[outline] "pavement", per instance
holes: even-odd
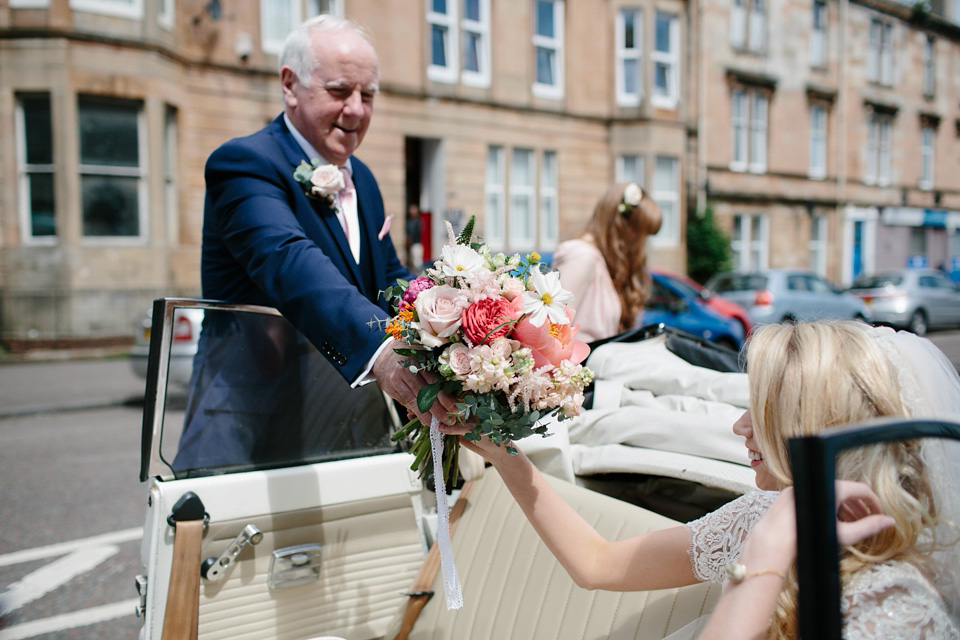
[[[0,418],[46,412],[88,409],[125,404],[141,404],[144,397],[145,381],[133,375],[127,356],[115,356],[107,358],[52,359],[41,361],[0,361]]]

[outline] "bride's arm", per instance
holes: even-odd
[[[485,439],[480,444],[463,440],[463,444],[490,460],[530,522],[546,545],[578,585],[584,588],[622,591],[645,590],[682,586],[697,583],[688,553],[690,537],[685,527],[681,526],[650,532],[613,542],[606,540],[552,489],[541,473],[521,451],[517,456],[510,456],[504,447],[497,447]],[[455,427],[441,429],[447,432],[457,432]]]

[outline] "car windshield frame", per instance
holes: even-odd
[[[399,424],[397,410],[375,383],[352,388],[275,308],[182,298],[162,298],[154,301],[141,435],[141,482],[153,477],[163,481],[271,469],[398,452],[400,447],[388,439]],[[189,307],[205,310],[201,338],[208,346],[200,345],[194,364],[195,370],[184,402],[182,389],[168,381],[176,312]],[[197,455],[184,454],[176,419],[183,425],[198,416],[193,434],[199,433],[217,419],[216,430],[202,440],[195,437]],[[222,446],[219,437],[235,435],[241,447]],[[210,356],[220,343],[221,362]],[[284,335],[282,347],[276,340],[277,333]],[[252,432],[262,435],[250,445]],[[260,409],[262,403],[269,402],[272,409]],[[202,374],[196,371],[204,362]]]
[[[881,289],[888,287],[898,287],[903,285],[905,278],[904,274],[892,273],[883,273],[859,278],[850,287],[851,290]]]

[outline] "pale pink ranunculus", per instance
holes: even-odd
[[[517,278],[510,276],[506,276],[501,283],[502,291],[502,295],[507,299],[513,301],[517,296],[521,296],[525,290],[525,285],[523,281]]]
[[[587,344],[574,338],[579,330],[579,325],[573,325],[574,311],[568,306],[565,312],[570,322],[566,324],[554,324],[548,320],[539,327],[534,326],[526,316],[514,328],[514,338],[530,348],[537,368],[547,365],[559,366],[565,359],[574,364],[579,364],[589,355],[590,349]]]
[[[471,348],[462,343],[456,343],[449,347],[446,353],[450,368],[457,376],[462,378],[472,372],[474,368],[474,357]]]
[[[520,342],[506,338],[500,338],[490,343],[490,346],[494,355],[502,359],[507,359],[511,357],[514,351],[520,347]]]
[[[428,347],[435,347],[440,346],[450,341],[450,337],[460,328],[462,312],[466,304],[466,298],[456,289],[446,285],[433,287],[421,292],[414,303],[418,319],[410,325],[418,330],[421,343]]]
[[[479,299],[464,310],[462,318],[464,333],[473,345],[488,344],[497,339],[509,336],[513,329],[513,324],[519,317],[521,313],[517,306],[502,297]]]

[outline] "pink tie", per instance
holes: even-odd
[[[346,211],[348,206],[353,206],[353,200],[355,192],[355,188],[350,174],[345,167],[340,166],[340,170],[343,175],[344,181],[344,188],[339,193],[341,208],[341,213],[343,217],[342,222],[345,234],[349,244],[350,236],[348,220]]]

